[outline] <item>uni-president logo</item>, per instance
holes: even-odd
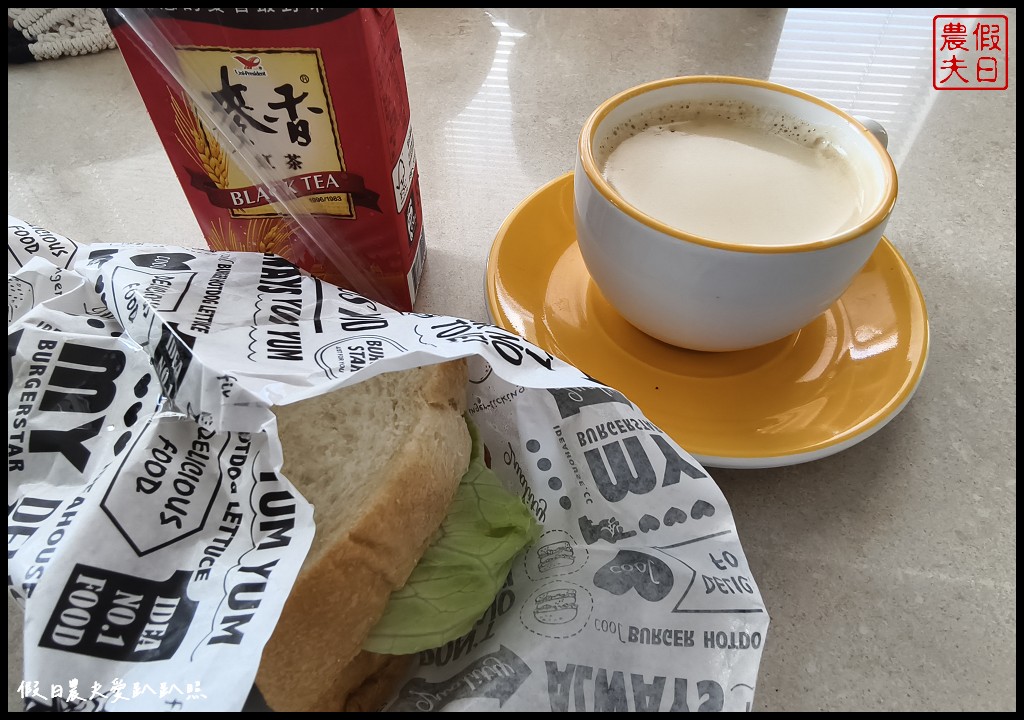
[[[260,57],[255,55],[250,56],[240,55],[234,55],[233,58],[242,67],[234,69],[235,74],[241,76],[266,76],[266,72],[262,65],[262,61]]]

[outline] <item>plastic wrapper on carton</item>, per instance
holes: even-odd
[[[401,51],[394,12],[389,8],[302,9],[254,8],[163,9],[111,8],[105,14],[170,160],[210,247],[215,250],[274,252],[324,280],[354,290],[397,309],[412,310],[426,254],[416,158]]]

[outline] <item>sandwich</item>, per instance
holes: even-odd
[[[255,684],[269,708],[279,711],[377,710],[387,700],[416,652],[444,644],[468,632],[494,599],[519,551],[536,540],[538,529],[529,510],[484,466],[482,446],[465,419],[466,367],[462,360],[382,375],[296,404],[274,408],[283,452],[283,472],[314,507],[315,537],[278,623],[265,648]]]

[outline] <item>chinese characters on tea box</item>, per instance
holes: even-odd
[[[265,124],[251,114],[254,110],[253,106],[247,105],[243,92],[249,88],[241,82],[233,83],[229,77],[227,64],[220,67],[220,89],[212,93],[212,97],[231,118],[232,124],[237,130],[240,138],[255,142],[244,134],[249,127],[264,133],[277,134],[276,124],[281,118],[276,114],[263,113],[261,117]],[[298,108],[309,95],[308,91],[296,96],[292,83],[286,83],[272,89],[282,98],[279,102],[266,102],[268,111],[285,110],[288,117],[287,126],[289,141],[302,147],[308,146],[311,141],[309,120],[299,117]],[[250,58],[243,56],[234,56],[248,71],[259,72],[265,77],[266,73],[259,67],[261,60],[258,56]],[[324,112],[323,107],[309,106],[306,111],[319,115]],[[309,77],[302,75],[306,82]]]

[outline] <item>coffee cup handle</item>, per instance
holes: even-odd
[[[855,119],[863,125],[865,129],[873,135],[879,141],[883,148],[887,149],[888,143],[888,134],[884,127],[877,121],[871,118],[863,116],[855,116]]]

